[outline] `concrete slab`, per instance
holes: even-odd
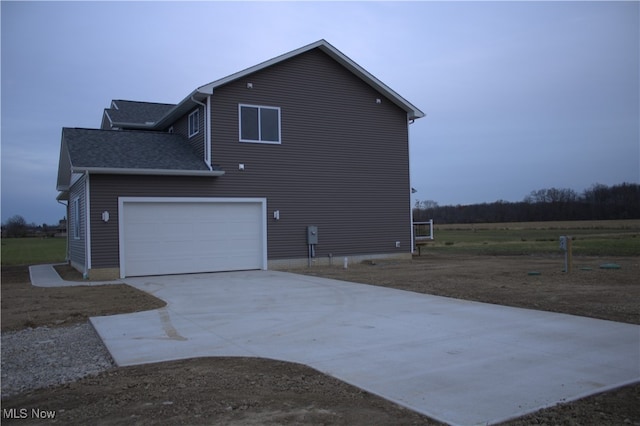
[[[91,281],[87,280],[83,281],[66,281],[61,278],[53,266],[60,265],[58,264],[43,264],[39,265],[33,265],[29,267],[30,279],[33,286],[40,287],[58,287],[81,286],[94,286],[110,284],[123,283],[119,280],[103,281]]]
[[[255,356],[302,363],[436,419],[454,425],[493,424],[562,402],[576,399],[640,380],[640,326],[567,315],[472,302],[274,271],[240,272],[125,279],[127,283],[167,301],[167,307],[159,310],[132,314],[91,318],[93,324],[117,363],[123,366],[202,356]]]

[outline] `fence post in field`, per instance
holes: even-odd
[[[563,272],[570,273],[572,268],[572,236],[560,236],[560,247],[565,253],[565,268]]]

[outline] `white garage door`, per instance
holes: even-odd
[[[145,201],[121,199],[120,208],[121,215],[120,230],[120,263],[122,276],[133,276],[262,269],[266,267],[266,246],[263,213],[264,201],[186,201],[178,199],[171,201]]]

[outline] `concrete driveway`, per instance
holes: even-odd
[[[122,366],[204,356],[253,356],[303,363],[325,373],[431,417],[453,425],[492,424],[559,403],[576,399],[640,380],[640,326],[567,315],[472,302],[274,271],[250,271],[225,273],[131,278],[126,283],[168,301],[166,309],[90,319],[118,365]]]

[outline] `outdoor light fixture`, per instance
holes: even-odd
[[[106,223],[109,221],[109,212],[107,211],[103,211],[101,216],[103,221]]]
[[[273,214],[273,216],[275,220],[279,220],[280,218],[280,212],[279,210],[275,210]]]
[[[250,82],[249,83],[248,82],[246,86],[248,89],[252,89],[253,88],[253,84]]]

